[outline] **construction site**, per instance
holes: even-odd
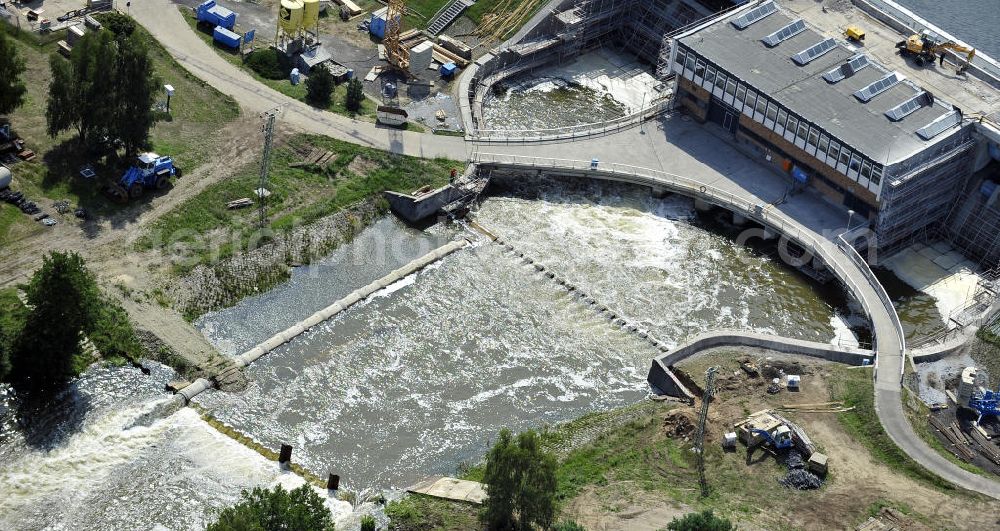
[[[554,468],[554,522],[595,530],[660,529],[688,514],[711,510],[740,528],[853,529],[991,528],[1000,487],[1000,70],[981,34],[953,34],[938,27],[932,13],[891,0],[150,0],[122,3],[76,0],[0,2],[0,39],[15,81],[1,85],[0,103],[15,102],[0,119],[0,405],[0,529],[206,528],[249,489],[308,486],[339,530],[488,529],[478,515],[490,503],[484,465],[501,430],[535,431]],[[41,274],[59,252],[80,256],[106,311],[68,341],[72,372],[49,397],[18,381],[40,303]]]

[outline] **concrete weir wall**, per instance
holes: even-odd
[[[835,362],[858,366],[874,363],[874,354],[871,350],[844,348],[822,343],[749,332],[733,331],[722,331],[701,334],[663,355],[654,358],[647,379],[651,386],[665,394],[691,400],[694,396],[682,383],[670,368],[683,360],[706,350],[719,347],[752,347],[790,354],[795,354],[820,358]]]
[[[234,361],[238,367],[246,367],[269,352],[287,343],[311,328],[318,325],[380,290],[432,264],[469,244],[465,239],[448,243],[418,258],[363,287],[358,289],[327,307],[318,311],[304,320],[273,336],[236,357]],[[185,403],[189,402],[197,395],[212,387],[213,383],[209,380],[202,378],[179,391],[177,396],[182,397]]]

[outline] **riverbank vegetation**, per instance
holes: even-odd
[[[242,491],[240,502],[223,510],[216,522],[206,526],[208,531],[334,531],[334,525],[329,510],[325,507],[323,499],[307,484],[287,492],[280,484],[271,489],[256,488]]]
[[[93,275],[78,254],[57,252],[44,257],[43,265],[33,276],[25,289],[24,306],[13,290],[4,292],[0,300],[4,310],[0,325],[0,352],[6,359],[0,361],[0,373],[17,386],[28,390],[49,390],[57,388],[82,372],[92,363],[101,359],[119,363],[136,358],[143,349],[124,311],[116,302],[102,294]]]

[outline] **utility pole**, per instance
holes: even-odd
[[[705,476],[704,461],[704,440],[709,404],[712,398],[713,388],[717,367],[710,367],[706,372],[706,382],[704,392],[702,399],[702,407],[700,412],[695,441],[695,450],[697,453],[697,464],[702,498],[709,496],[709,487]]]
[[[261,114],[264,123],[262,127],[262,131],[264,136],[264,148],[262,157],[258,187],[256,193],[258,200],[258,221],[259,227],[262,231],[267,225],[267,214],[266,210],[267,202],[267,196],[271,193],[267,190],[275,119],[279,108],[272,109]]]

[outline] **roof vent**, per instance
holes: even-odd
[[[839,67],[829,71],[823,75],[823,78],[830,83],[836,83],[844,79],[852,76],[859,71],[871,64],[867,56],[862,53],[851,58],[845,63]]]
[[[888,90],[900,82],[904,77],[900,74],[896,72],[892,72],[884,77],[855,92],[854,96],[862,102],[867,103],[876,96]]]
[[[899,121],[921,108],[930,105],[933,101],[931,95],[924,91],[921,92],[904,102],[885,112],[885,115],[892,121]]]
[[[742,30],[770,15],[776,12],[777,9],[772,0],[765,3],[732,20],[731,22],[737,29]]]
[[[773,47],[790,38],[802,32],[806,29],[805,23],[802,19],[798,19],[775,32],[761,39],[768,47]]]
[[[836,41],[832,38],[828,38],[792,56],[792,58],[799,66],[803,66],[820,57],[836,47]]]
[[[956,110],[952,110],[936,119],[923,127],[917,130],[916,134],[925,140],[930,140],[950,128],[960,123],[962,119],[961,113]]]

